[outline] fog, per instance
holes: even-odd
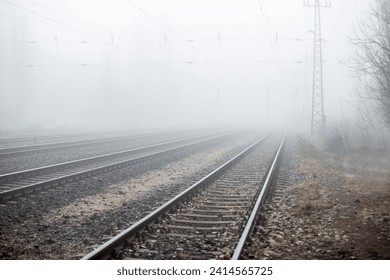
[[[29,129],[126,129],[230,125],[288,125],[304,131],[310,129],[310,99],[312,88],[313,8],[304,7],[301,0],[189,0],[185,1],[173,0],[114,0],[110,1],[74,0],[63,1],[55,0],[0,0],[0,130]],[[331,8],[320,9],[322,14],[324,105],[328,123],[341,117],[340,100],[349,98],[355,81],[348,76],[344,63],[352,51],[347,39],[357,18],[363,16],[371,1],[334,0]],[[343,114],[352,114],[352,108],[345,105]]]

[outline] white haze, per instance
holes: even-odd
[[[313,38],[313,8],[304,7],[301,0],[163,0],[108,0],[104,1],[80,0],[40,0],[36,1],[18,0],[0,0],[0,129],[47,128],[139,128],[193,126],[236,125],[298,124],[298,129],[307,129],[309,125]],[[324,104],[328,121],[340,117],[340,98],[349,98],[353,83],[343,65],[352,51],[347,39],[357,18],[363,16],[371,1],[333,0],[331,9],[322,9],[324,76]],[[305,90],[305,73],[309,91]],[[343,109],[348,113],[348,105]]]

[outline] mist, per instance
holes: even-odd
[[[121,129],[222,126],[269,126],[282,125],[304,131],[309,130],[311,106],[313,41],[313,9],[303,6],[301,1],[272,1],[268,0],[222,1],[131,0],[99,1],[16,0],[0,2],[0,130],[35,129]],[[369,6],[370,0],[354,1],[333,1],[331,9],[322,9],[324,96],[325,113],[329,122],[340,119],[341,114],[353,116],[353,108],[345,105],[341,113],[340,100],[349,98],[354,81],[347,73],[344,64],[352,50],[348,42],[348,36],[355,21]]]

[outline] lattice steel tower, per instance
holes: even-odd
[[[304,1],[304,5],[310,7],[314,7],[314,39],[313,62],[313,81],[312,104],[311,127],[311,133],[316,135],[320,135],[323,133],[325,122],[324,108],[323,101],[323,86],[322,57],[322,49],[321,26],[320,9],[323,7],[328,8],[332,7],[330,3],[321,4],[319,0],[314,0],[314,4],[309,3],[308,1]]]

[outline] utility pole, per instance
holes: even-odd
[[[310,7],[314,7],[314,40],[313,63],[313,82],[312,105],[311,128],[311,134],[319,136],[324,132],[325,120],[323,100],[323,83],[322,60],[322,48],[321,27],[320,8],[330,8],[331,4],[327,2],[321,5],[320,0],[314,0],[314,5],[308,1],[304,1],[304,5]]]

